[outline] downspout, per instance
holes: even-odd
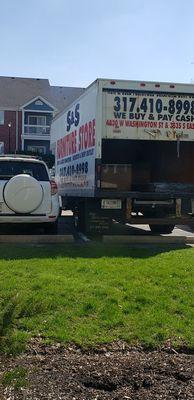
[[[15,154],[18,150],[19,138],[18,136],[20,135],[18,135],[19,129],[19,112],[17,109],[16,114],[16,141]]]
[[[24,140],[23,136],[24,132],[24,111],[22,108],[22,132],[21,136],[22,142],[22,149],[20,150],[24,151]]]

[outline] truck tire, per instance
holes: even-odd
[[[149,225],[150,229],[152,233],[161,234],[168,234],[172,233],[173,230],[175,225]]]

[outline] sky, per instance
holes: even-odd
[[[1,0],[0,23],[1,50],[0,55],[0,76],[11,76],[41,78],[48,78],[51,85],[86,87],[97,78],[101,78],[160,81],[194,83],[194,0],[63,0]]]

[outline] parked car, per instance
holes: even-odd
[[[53,166],[49,171],[51,178],[55,178],[55,166]]]
[[[36,157],[20,155],[4,155],[0,157],[0,223],[13,224],[37,224],[44,228],[45,233],[56,233],[60,211],[60,205],[58,191],[56,182],[52,179],[50,179],[49,170],[44,162]]]

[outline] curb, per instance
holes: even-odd
[[[109,235],[105,236],[104,234],[103,239],[103,243],[107,243],[120,244],[124,243],[129,244],[159,244],[182,244],[186,245],[187,244],[194,243],[194,237],[178,236],[147,236],[133,235],[129,236],[125,235],[118,235],[112,236],[114,235]]]
[[[186,245],[194,244],[194,236],[156,236],[134,235],[104,235],[102,238],[102,242],[106,244],[114,244],[112,245],[121,244],[149,245],[158,244],[163,244]],[[75,243],[74,235],[0,235],[0,244],[6,243],[11,244],[64,244],[68,244]],[[81,240],[86,243],[92,243],[92,240],[89,240],[85,235],[79,234]]]
[[[0,236],[0,243],[19,244],[58,244],[63,243],[61,244],[71,243],[75,243],[73,235],[4,235]]]

